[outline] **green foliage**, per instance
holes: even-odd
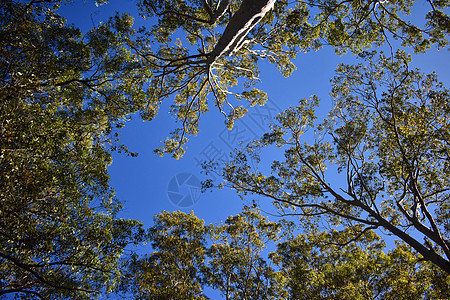
[[[144,114],[144,118],[152,120],[161,101],[175,97],[172,112],[180,124],[155,152],[160,155],[168,153],[179,159],[184,153],[183,145],[187,142],[187,136],[198,134],[198,124],[201,116],[214,106],[224,115],[227,127],[232,128],[235,120],[246,114],[239,101],[246,100],[252,105],[264,103],[267,95],[255,85],[259,82],[259,62],[264,59],[275,65],[284,76],[288,76],[296,69],[292,61],[298,53],[319,49],[325,45],[331,45],[339,55],[346,52],[360,53],[371,46],[379,46],[394,39],[400,39],[403,46],[412,48],[417,52],[424,52],[434,44],[440,48],[448,46],[449,17],[444,11],[449,7],[446,1],[430,1],[430,13],[422,15],[412,8],[414,1],[349,1],[320,0],[288,2],[283,0],[275,1],[274,7],[254,23],[249,31],[245,28],[239,28],[249,16],[242,12],[241,7],[249,8],[273,2],[252,0],[234,1],[151,1],[141,0],[139,6],[143,17],[157,22],[149,29],[141,28],[139,37],[128,42],[128,47],[141,57],[154,76],[150,81],[148,99],[155,111],[149,114]],[[415,11],[414,19],[419,24],[421,16],[426,24],[422,27],[409,21],[411,10]],[[232,39],[230,34],[243,42],[234,44],[224,42]],[[239,90],[232,88],[239,84],[244,87]],[[232,48],[225,52],[226,45]]]
[[[193,215],[176,212],[170,213],[165,212],[155,216],[155,224],[149,231],[148,238],[155,251],[143,259],[134,255],[128,265],[128,272],[121,289],[133,294],[140,299],[206,299],[203,294],[202,287],[203,278],[201,272],[204,260],[206,240],[208,228],[204,226],[204,222]]]
[[[326,45],[331,45],[340,54],[348,51],[359,53],[369,47],[381,45],[394,39],[400,39],[403,46],[412,48],[417,52],[423,52],[435,44],[440,48],[447,46],[449,29],[448,1],[429,1],[430,11],[422,16],[420,10],[412,8],[414,1],[354,1],[316,0],[291,3],[287,1],[226,0],[216,1],[151,1],[143,0],[138,2],[141,17],[149,19],[154,25],[133,29],[133,17],[126,15],[117,15],[86,34],[85,41],[81,43],[79,31],[76,39],[68,41],[62,32],[70,29],[59,30],[55,41],[30,39],[25,58],[42,50],[37,46],[64,44],[68,51],[58,53],[59,63],[79,64],[76,68],[72,67],[73,75],[66,74],[50,84],[63,88],[81,103],[86,94],[90,98],[90,107],[100,107],[107,115],[111,122],[138,111],[144,120],[151,120],[157,116],[162,101],[172,100],[171,112],[179,124],[156,152],[159,156],[170,152],[176,159],[182,156],[189,136],[197,135],[200,117],[214,106],[223,114],[227,128],[231,129],[235,121],[247,113],[241,101],[248,101],[251,106],[264,104],[268,95],[257,86],[259,79],[259,62],[264,59],[275,65],[284,76],[288,76],[296,69],[293,60],[299,52],[317,50]],[[262,12],[260,17],[250,24],[243,22],[255,16],[250,13],[251,8],[265,4],[274,8]],[[45,7],[62,1],[32,2],[24,6],[31,14],[34,7]],[[5,7],[15,7],[15,1],[5,1]],[[414,23],[409,21],[411,10],[413,15]],[[57,32],[43,31],[51,35]],[[417,23],[426,23],[422,28]],[[5,42],[13,42],[5,37]],[[107,1],[96,1],[101,4]]]
[[[297,235],[293,234],[293,224],[284,220],[273,222],[262,216],[257,209],[245,207],[241,214],[228,217],[224,225],[206,225],[192,213],[164,212],[155,217],[155,225],[149,230],[149,239],[155,251],[144,257],[135,256],[129,260],[127,279],[123,286],[125,292],[132,292],[136,299],[208,299],[203,290],[206,286],[221,292],[225,299],[372,299],[378,297],[384,299],[401,299],[448,298],[450,278],[431,263],[418,260],[411,248],[401,243],[389,251],[385,251],[386,245],[372,230],[363,230],[362,226],[349,227],[343,230],[318,231]],[[267,255],[263,251],[266,246],[276,250]]]
[[[279,289],[281,279],[276,273],[269,262],[264,259],[262,252],[265,248],[271,245],[282,237],[291,225],[283,221],[277,222],[271,222],[261,215],[258,210],[245,207],[242,214],[228,217],[223,226],[216,226],[211,237],[211,245],[207,251],[207,265],[205,269],[206,282],[211,287],[220,291],[228,299],[278,299],[284,295]]]
[[[126,52],[119,46],[121,36],[130,27],[118,25],[129,22],[129,17],[115,18],[114,23],[92,30],[86,42],[78,29],[65,25],[65,21],[55,13],[48,3],[28,4],[5,1],[0,4],[0,67],[2,71],[0,87],[0,295],[15,294],[25,298],[60,299],[88,299],[95,298],[114,289],[121,274],[119,259],[127,245],[139,242],[142,231],[140,222],[115,218],[121,206],[109,184],[108,166],[113,160],[106,144],[117,146],[117,137],[111,133],[117,121],[136,109],[128,104],[130,98],[139,100],[128,87],[139,79],[134,74],[137,66],[127,60]],[[117,31],[104,30],[109,25]]]
[[[321,124],[316,123],[313,109],[317,102],[316,98],[302,100],[298,106],[281,113],[271,131],[236,154],[235,158],[224,170],[223,176],[230,186],[241,193],[254,193],[269,197],[282,212],[290,211],[306,224],[306,229],[316,228],[322,220],[333,226],[351,226],[359,224],[369,228],[384,228],[408,244],[427,260],[431,261],[446,272],[450,272],[450,241],[448,221],[448,192],[449,178],[448,145],[450,126],[448,121],[449,109],[449,91],[438,82],[435,74],[423,75],[417,70],[410,70],[408,66],[409,57],[400,50],[394,59],[380,55],[377,60],[374,53],[361,53],[368,61],[367,65],[341,65],[333,82],[332,95],[335,99],[335,107]],[[271,176],[262,174],[249,167],[252,162],[258,162],[260,149],[272,144],[285,148],[285,161],[273,161]],[[314,140],[309,139],[303,134],[308,130],[314,130]],[[342,180],[328,181],[330,174]]]
[[[423,52],[433,44],[446,48],[449,30],[448,1],[431,1],[424,29],[404,20],[414,1],[344,1],[276,2],[274,6],[244,28],[239,27],[240,14],[252,21],[242,8],[274,3],[270,1],[140,1],[141,15],[154,19],[156,26],[134,30],[132,16],[118,14],[83,35],[78,29],[68,25],[56,12],[61,1],[31,1],[27,3],[8,0],[0,3],[0,260],[0,296],[15,293],[24,298],[67,299],[91,299],[114,290],[122,278],[121,288],[140,298],[179,298],[204,299],[203,286],[208,285],[219,290],[229,299],[289,298],[288,285],[293,292],[300,283],[284,275],[288,270],[276,270],[261,255],[266,244],[277,241],[288,224],[270,222],[249,208],[220,226],[206,226],[194,216],[177,213],[159,215],[148,236],[156,251],[143,259],[133,255],[124,277],[119,260],[127,244],[141,242],[144,234],[138,221],[115,218],[121,206],[108,182],[107,166],[111,163],[111,150],[136,155],[120,144],[117,131],[132,114],[139,113],[144,120],[153,120],[163,100],[172,99],[171,111],[181,124],[156,152],[181,158],[188,135],[197,135],[199,119],[213,105],[224,115],[228,129],[247,112],[243,105],[234,105],[244,99],[252,106],[265,104],[268,95],[255,87],[259,80],[258,61],[266,58],[286,77],[296,68],[291,61],[299,51],[317,50],[324,45],[332,45],[338,53],[350,51],[372,58],[364,49],[373,45],[380,45],[393,36],[418,52]],[[272,198],[281,210],[292,209],[315,231],[318,223],[311,217],[324,216],[332,224],[360,230],[355,235],[366,235],[370,228],[384,227],[401,238],[423,257],[448,272],[449,267],[448,216],[448,91],[438,84],[434,75],[424,76],[407,68],[407,56],[400,52],[395,62],[384,57],[368,66],[341,66],[335,81],[336,108],[319,128],[325,138],[312,144],[299,143],[301,135],[315,124],[314,107],[319,101],[314,97],[279,116],[280,124],[245,151],[239,153],[234,163],[229,165],[225,177],[241,191],[261,193]],[[406,297],[420,295],[431,285],[438,298],[448,285],[448,277],[429,265],[414,274],[424,285],[404,285],[394,281],[367,290],[381,289],[386,295],[394,289]],[[257,159],[258,148],[272,143],[286,148],[286,162],[274,162],[272,176],[250,173],[247,158]],[[372,238],[366,251],[350,248],[348,262],[335,270],[355,286],[348,288],[337,281],[333,285],[346,288],[342,297],[362,297],[357,290],[362,284],[347,272],[359,257],[369,261],[379,247]],[[346,175],[348,185],[339,191],[326,182],[325,174],[331,165]],[[419,256],[400,245],[391,255],[398,266]],[[246,33],[235,46],[221,43],[241,29]],[[426,238],[423,243],[404,232],[411,226]],[[338,292],[312,278],[314,284],[324,294]],[[330,266],[324,262],[319,277],[328,279]],[[335,233],[316,233],[324,239],[335,239]],[[290,263],[278,258],[281,265],[292,267]],[[339,254],[330,248],[328,254],[334,257]],[[243,85],[243,90],[235,93],[236,85]],[[377,82],[387,83],[380,91]],[[298,238],[304,243],[313,236]]]
[[[438,268],[427,262],[420,262],[409,246],[399,243],[396,247],[385,253],[385,243],[372,231],[367,231],[360,235],[360,228],[349,227],[342,231],[333,230],[300,235],[278,245],[276,252],[271,254],[271,258],[281,267],[281,271],[287,279],[287,285],[291,295],[295,295],[296,299],[372,299],[376,298],[387,299],[420,299],[429,298],[435,299],[448,298],[450,291],[447,285],[435,285],[435,280],[446,282],[450,281],[450,276],[441,272]]]
[[[286,19],[287,32],[291,34],[295,41],[299,41],[308,36],[312,37],[302,44],[307,47],[317,48],[323,45],[330,45],[334,47],[337,53],[344,53],[349,50],[358,53],[372,45],[380,45],[393,39],[397,39],[401,41],[402,46],[413,48],[415,52],[425,52],[432,44],[436,44],[439,48],[448,46],[447,36],[449,28],[448,24],[449,18],[443,11],[448,7],[448,2],[430,2],[430,11],[425,15],[420,15],[416,12],[424,8],[413,7],[415,1],[351,1],[316,0],[312,1],[299,1]],[[315,16],[311,16],[310,8],[314,7],[319,11]],[[419,23],[426,24],[422,27]]]
[[[268,95],[255,86],[259,81],[259,63],[263,58],[275,65],[284,76],[288,76],[296,69],[292,61],[298,53],[318,49],[325,45],[332,45],[338,54],[348,52],[358,53],[372,46],[379,46],[393,39],[400,39],[403,46],[412,48],[417,52],[423,52],[434,44],[441,48],[448,45],[449,19],[445,11],[448,7],[448,1],[430,1],[430,11],[425,15],[415,14],[413,19],[426,23],[423,27],[408,21],[413,1],[311,1],[291,3],[287,1],[224,0],[218,1],[151,1],[143,0],[139,2],[141,16],[153,21],[154,25],[133,30],[133,17],[117,15],[94,29],[86,36],[90,54],[84,53],[83,61],[67,60],[73,63],[81,63],[76,72],[84,72],[84,78],[60,78],[59,85],[71,85],[72,93],[89,93],[92,97],[91,105],[101,107],[113,120],[139,111],[143,120],[151,120],[156,117],[162,101],[172,100],[171,112],[179,124],[156,153],[162,155],[169,153],[178,159],[183,155],[188,136],[197,135],[200,117],[214,106],[224,115],[226,126],[231,129],[235,121],[247,113],[240,101],[248,101],[251,106],[264,104]],[[265,4],[270,5],[274,7],[249,25],[243,21],[254,17],[245,9]],[[44,4],[28,5],[28,10]],[[67,51],[65,56],[68,60],[73,53]],[[34,47],[32,53],[40,50]],[[236,90],[235,85],[243,87]]]
[[[149,229],[148,239],[155,251],[147,256],[141,258],[134,256],[128,262],[128,272],[122,288],[123,292],[132,293],[136,299],[209,299],[203,292],[204,287],[208,286],[218,290],[228,299],[279,299],[281,291],[277,289],[280,278],[267,261],[263,260],[262,251],[270,244],[282,237],[282,229],[289,227],[286,222],[270,222],[256,210],[245,208],[241,214],[236,216],[230,216],[223,225],[204,225],[204,222],[193,215],[179,212],[164,212],[155,216],[155,225]]]

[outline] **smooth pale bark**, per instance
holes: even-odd
[[[244,0],[236,13],[231,18],[221,37],[213,50],[208,57],[207,64],[210,65],[215,62],[217,58],[223,55],[228,55],[236,51],[238,51],[248,33],[273,7],[276,1],[277,0]]]
[[[218,5],[217,9],[215,11],[211,16],[211,20],[210,22],[211,24],[215,24],[219,18],[220,18],[225,14],[229,7],[231,3],[231,0],[222,0]]]

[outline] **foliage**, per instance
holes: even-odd
[[[359,53],[366,48],[381,45],[386,42],[391,46],[391,39],[399,39],[404,46],[413,48],[417,52],[424,52],[434,44],[441,48],[447,46],[450,20],[446,12],[448,1],[429,1],[429,12],[423,15],[426,9],[412,8],[414,1],[350,1],[320,0],[289,2],[284,0],[202,1],[153,1],[141,0],[139,4],[141,17],[149,19],[150,26],[133,29],[133,18],[128,15],[117,15],[108,22],[101,24],[86,35],[91,55],[84,55],[82,59],[70,60],[71,52],[59,53],[69,63],[81,63],[75,70],[83,73],[85,77],[76,79],[67,75],[52,85],[69,87],[79,95],[86,93],[91,96],[91,106],[100,106],[112,121],[138,111],[144,120],[151,120],[156,117],[163,101],[172,100],[171,111],[179,125],[155,152],[161,155],[168,153],[179,159],[184,153],[183,145],[187,142],[187,136],[198,134],[200,117],[214,105],[223,114],[228,128],[232,128],[235,121],[247,113],[245,101],[251,106],[264,104],[267,99],[266,93],[256,86],[259,81],[259,67],[261,60],[266,60],[275,65],[284,76],[288,76],[296,69],[293,60],[297,53],[320,49],[323,45],[331,45],[339,55],[348,51]],[[31,11],[35,7],[49,7],[51,3],[59,3],[59,0],[31,1],[23,7]],[[15,1],[9,0],[3,5],[14,6]],[[36,47],[31,47],[28,52],[41,51]],[[86,51],[79,45],[78,51]]]
[[[449,286],[450,276],[443,273],[431,263],[419,261],[411,248],[402,243],[385,253],[385,243],[371,229],[361,235],[358,226],[338,231],[334,230],[295,235],[291,223],[284,220],[273,222],[262,216],[257,209],[245,207],[241,214],[228,217],[224,225],[206,225],[192,213],[164,212],[155,216],[155,225],[150,229],[149,238],[155,251],[144,257],[134,256],[129,262],[128,280],[123,284],[123,291],[132,293],[136,299],[209,299],[205,293],[207,287],[221,292],[225,299],[375,299],[402,299],[447,298],[450,294]],[[266,255],[263,250],[266,246],[275,249],[276,242],[276,250]]]
[[[208,285],[220,291],[228,299],[278,299],[283,296],[283,291],[279,290],[282,278],[276,273],[271,264],[264,259],[263,251],[284,236],[289,233],[291,225],[283,220],[276,222],[271,222],[256,209],[245,207],[240,215],[228,217],[224,225],[215,227],[210,238],[212,244],[207,250],[207,265],[205,271]]]
[[[83,40],[79,30],[67,25],[48,3],[22,3],[3,1],[0,5],[0,68],[1,72],[0,97],[0,295],[14,294],[25,297],[45,299],[91,299],[114,289],[121,272],[119,258],[127,245],[139,241],[141,222],[115,218],[121,206],[108,183],[109,177],[107,167],[111,162],[111,149],[106,146],[126,148],[117,144],[117,136],[112,129],[126,115],[134,111],[141,98],[130,88],[142,78],[137,73],[138,64],[127,59],[128,55],[120,45],[121,36],[129,29],[129,18],[117,17],[111,22],[91,31],[87,40]],[[131,98],[137,101],[132,105],[128,104]]]
[[[188,299],[209,299],[204,293],[204,287],[209,286],[219,291],[228,299],[279,299],[278,283],[280,279],[269,264],[262,258],[262,250],[280,237],[280,230],[288,224],[270,222],[255,210],[245,208],[241,214],[227,218],[224,225],[204,225],[204,222],[193,215],[180,212],[164,212],[155,216],[155,225],[150,228],[148,238],[155,251],[144,257],[133,256],[128,263],[128,274],[122,286],[122,292],[132,293],[136,299]]]
[[[113,291],[122,277],[122,288],[139,297],[205,298],[203,287],[208,285],[221,291],[228,299],[288,298],[287,290],[278,288],[288,282],[293,291],[295,284],[265,261],[261,254],[266,244],[278,240],[283,224],[270,222],[253,211],[247,210],[220,226],[206,226],[192,215],[166,214],[157,217],[157,225],[150,230],[149,237],[156,251],[144,259],[132,256],[126,276],[122,276],[120,258],[128,244],[140,242],[144,234],[138,221],[118,219],[116,215],[121,206],[108,182],[107,166],[111,163],[111,150],[136,156],[120,143],[117,130],[133,113],[140,113],[143,120],[153,120],[162,102],[174,96],[172,112],[181,125],[157,152],[181,156],[187,135],[196,135],[200,118],[211,102],[224,114],[228,128],[247,111],[242,105],[235,107],[230,97],[257,105],[265,104],[266,94],[257,88],[260,59],[268,59],[287,77],[295,68],[291,61],[299,51],[317,50],[324,45],[332,45],[339,54],[349,50],[359,54],[364,48],[383,43],[393,36],[420,53],[434,44],[446,47],[450,18],[443,12],[449,1],[429,1],[428,23],[421,29],[402,18],[410,11],[413,1],[315,1],[290,4],[286,1],[140,1],[141,16],[152,18],[156,26],[134,30],[132,16],[118,14],[83,35],[56,13],[61,0],[0,2],[0,205],[0,295],[17,294],[24,298],[65,299],[88,299]],[[286,162],[273,164],[278,177],[249,174],[243,152],[229,170],[230,182],[240,189],[265,194],[275,199],[280,208],[300,207],[304,217],[328,214],[331,224],[351,226],[361,222],[359,236],[366,235],[369,228],[384,227],[400,237],[424,257],[448,272],[448,221],[447,172],[448,92],[436,84],[434,76],[425,77],[397,62],[381,58],[382,71],[374,62],[369,68],[341,66],[336,82],[337,107],[322,129],[334,139],[334,144],[321,141],[309,146],[297,143],[304,126],[312,126],[313,111],[304,107],[289,110],[278,119],[283,124],[254,145],[270,144],[291,145]],[[348,186],[343,196],[324,181],[325,162],[332,162],[347,175]],[[386,79],[391,85],[378,95],[373,79]],[[423,244],[403,230],[412,227],[427,238]],[[432,285],[445,287],[448,281],[443,274],[434,277]],[[281,133],[292,130],[291,140],[283,140]],[[327,192],[336,200],[320,202]],[[362,101],[351,96],[360,92],[363,85]],[[244,89],[237,93],[235,86],[241,83]],[[412,84],[419,84],[420,89],[410,89]]]
[[[204,226],[204,222],[193,215],[179,212],[164,212],[154,217],[155,225],[149,229],[148,239],[155,251],[143,259],[133,254],[128,264],[128,269],[121,290],[127,293],[131,293],[139,299],[206,299],[203,294],[202,287],[203,278],[201,272],[204,261],[206,241],[206,236],[208,228]]]
[[[427,298],[436,299],[447,299],[450,294],[449,285],[450,276],[428,262],[418,261],[417,257],[410,247],[402,243],[398,243],[394,248],[386,252],[384,242],[372,231],[368,231],[354,240],[355,234],[359,235],[360,228],[349,227],[341,231],[332,230],[301,235],[279,244],[275,253],[271,253],[271,258],[281,266],[281,271],[287,280],[287,284],[290,295],[294,295],[295,299],[423,299]]]
[[[153,1],[141,0],[140,5],[141,15],[156,22],[150,29],[141,28],[139,37],[128,42],[128,47],[145,60],[145,64],[153,73],[148,94],[148,101],[155,110],[144,116],[149,119],[153,118],[160,102],[174,96],[172,112],[180,124],[156,151],[160,155],[170,153],[178,159],[184,152],[183,146],[187,141],[187,135],[197,135],[199,120],[213,105],[225,116],[227,127],[232,128],[235,121],[247,113],[245,101],[251,106],[264,104],[267,98],[266,93],[256,86],[259,81],[259,65],[261,60],[266,60],[275,65],[285,77],[289,75],[296,69],[292,61],[297,53],[320,49],[324,45],[331,45],[340,54],[350,50],[356,54],[373,45],[378,46],[393,39],[400,39],[404,46],[413,48],[417,52],[423,52],[435,43],[439,48],[447,46],[450,20],[444,12],[448,5],[448,1],[429,1],[429,13],[422,15],[423,9],[413,9],[415,22],[409,22],[413,1],[354,1],[320,0],[288,2],[284,0],[202,1]],[[425,25],[419,26],[422,21]]]
[[[322,219],[334,226],[364,225],[362,231],[377,228],[384,228],[408,244],[427,260],[434,263],[446,272],[450,271],[448,211],[448,143],[450,131],[448,120],[449,91],[438,82],[435,74],[423,75],[417,70],[409,70],[408,65],[409,57],[400,51],[393,60],[382,55],[377,60],[372,52],[362,54],[371,61],[367,66],[360,64],[355,66],[341,65],[333,82],[333,93],[336,103],[328,118],[320,124],[315,124],[314,106],[318,104],[318,98],[303,99],[299,106],[289,109],[278,116],[278,123],[261,139],[249,145],[246,150],[239,151],[232,162],[224,169],[223,178],[238,192],[249,192],[267,196],[283,211],[287,210],[299,216],[301,220],[317,224]],[[250,168],[251,160],[260,161],[260,148],[273,144],[285,148],[285,160],[272,162],[272,174],[268,176]],[[310,129],[315,130],[314,136],[309,139],[303,134]],[[331,183],[327,177],[335,173],[340,180]]]

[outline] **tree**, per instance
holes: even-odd
[[[225,117],[227,126],[231,128],[236,120],[246,114],[247,110],[239,101],[246,100],[251,106],[264,104],[267,98],[266,93],[255,86],[259,81],[259,61],[264,58],[275,65],[287,77],[295,68],[292,59],[300,52],[318,49],[324,45],[332,45],[338,54],[350,51],[357,53],[373,45],[379,46],[393,38],[401,40],[403,45],[413,48],[418,52],[423,52],[434,44],[444,48],[448,43],[446,34],[449,30],[449,18],[443,11],[448,5],[446,1],[429,1],[430,10],[426,15],[423,28],[406,20],[414,1],[299,1],[292,3],[282,0],[204,1],[150,1],[144,0],[139,3],[142,16],[157,21],[150,30],[142,29],[140,37],[128,41],[128,47],[144,60],[145,64],[153,73],[148,94],[149,109],[143,112],[146,119],[151,119],[156,115],[160,102],[170,97],[175,97],[172,112],[181,124],[156,152],[160,154],[170,153],[177,158],[183,156],[187,135],[197,135],[200,117],[214,104]],[[240,83],[244,85],[241,91],[234,87]]]
[[[287,289],[292,298],[299,299],[432,299],[448,298],[450,294],[449,285],[450,276],[429,262],[419,261],[410,247],[403,243],[399,243],[392,249],[386,252],[386,244],[372,231],[367,231],[355,240],[355,234],[359,235],[360,229],[356,227],[349,227],[341,231],[333,230],[298,235],[277,245],[277,251],[272,253],[270,258],[280,266],[280,271],[287,280]]]
[[[180,212],[164,212],[154,216],[155,225],[148,230],[148,239],[154,250],[151,254],[141,257],[135,255],[131,256],[127,264],[128,268],[120,290],[125,293],[131,293],[137,299],[207,299],[203,293],[203,278],[202,273],[205,257],[208,227],[204,226],[204,222],[193,215],[193,213],[187,214]]]
[[[94,101],[114,120],[138,111],[144,120],[152,120],[158,113],[160,104],[170,98],[174,99],[171,110],[176,120],[181,123],[155,152],[159,154],[171,153],[176,159],[184,154],[183,146],[187,141],[187,136],[197,134],[200,117],[208,111],[211,104],[224,114],[227,126],[231,128],[236,120],[246,114],[247,110],[239,101],[246,100],[251,106],[264,104],[267,98],[266,93],[255,86],[259,81],[259,61],[263,58],[276,65],[286,77],[295,69],[292,59],[300,52],[316,50],[325,45],[332,45],[338,54],[350,51],[357,53],[373,45],[379,46],[393,38],[401,40],[403,45],[413,48],[417,52],[423,52],[434,44],[444,48],[448,43],[446,34],[449,30],[449,17],[443,12],[448,6],[447,1],[428,1],[429,7],[421,27],[407,20],[414,1],[324,1],[300,1],[293,3],[284,0],[202,1],[153,1],[141,0],[139,4],[142,18],[151,18],[156,24],[149,29],[144,28],[132,29],[133,18],[127,15],[115,16],[85,36],[95,56],[85,56],[81,68],[84,72],[84,78],[68,78],[55,84],[60,85],[70,85],[96,96]],[[32,1],[25,5],[28,9],[63,2],[60,0]],[[31,47],[28,52],[39,51],[37,47]],[[234,86],[243,83],[241,91]],[[8,5],[16,2],[7,0]]]
[[[228,217],[223,225],[206,225],[192,213],[164,212],[155,216],[155,225],[150,228],[148,237],[155,252],[143,257],[133,256],[128,263],[127,280],[123,282],[122,291],[132,293],[136,299],[209,299],[205,293],[206,287],[219,291],[225,299],[400,299],[448,298],[449,293],[450,276],[429,262],[419,260],[411,248],[402,243],[385,253],[385,243],[371,229],[361,234],[359,226],[349,227],[343,230],[317,231],[306,234],[294,234],[295,229],[292,223],[285,220],[273,222],[262,216],[258,209],[245,207],[240,214]],[[262,251],[268,247],[276,251],[267,254]]]
[[[263,57],[274,63],[287,76],[294,68],[291,60],[299,50],[317,49],[324,44],[331,44],[339,51],[349,50],[358,52],[374,43],[381,44],[390,32],[420,52],[436,42],[441,48],[447,44],[444,30],[448,30],[448,17],[440,10],[448,6],[446,1],[431,2],[428,27],[420,29],[402,20],[395,10],[407,12],[412,3],[402,1],[390,3],[372,2],[366,3],[302,2],[290,7],[286,1],[188,1],[141,1],[142,16],[155,17],[158,24],[150,29],[133,29],[133,18],[127,15],[118,15],[95,27],[83,36],[79,30],[66,24],[56,11],[60,1],[7,1],[0,3],[0,64],[1,68],[0,99],[0,202],[0,270],[1,295],[16,293],[31,298],[91,298],[114,289],[121,274],[119,259],[128,244],[142,240],[141,224],[137,221],[116,218],[120,205],[108,183],[107,165],[111,163],[111,151],[117,150],[136,155],[119,143],[117,128],[134,113],[140,113],[144,120],[155,118],[162,100],[175,96],[173,112],[182,125],[158,152],[172,153],[178,158],[183,152],[182,145],[186,142],[185,135],[197,133],[199,117],[207,110],[207,96],[212,94],[214,103],[227,117],[229,126],[246,111],[242,106],[225,111],[222,107],[230,103],[229,96],[249,100],[252,105],[264,103],[265,95],[261,90],[249,88],[258,80],[258,60]],[[262,264],[245,273],[260,281],[271,277],[269,270]],[[232,88],[240,79],[248,80],[244,92],[234,92]],[[180,31],[189,44],[171,41]],[[259,285],[244,293],[261,293]],[[195,278],[189,282],[189,289],[199,285]],[[234,285],[236,296],[244,291]],[[241,260],[260,261],[242,255]],[[201,292],[194,289],[193,297],[201,296]],[[223,276],[217,279],[217,286],[223,283]]]
[[[54,12],[55,8],[42,1],[23,3],[4,1],[0,4],[0,134],[0,296],[15,294],[22,298],[45,299],[93,299],[115,288],[121,273],[119,258],[129,244],[139,242],[142,231],[140,221],[115,218],[121,206],[108,182],[107,166],[111,163],[112,146],[127,150],[116,141],[114,128],[124,116],[133,112],[140,99],[132,86],[143,76],[136,73],[137,64],[129,60],[119,41],[131,24],[129,18],[116,17],[111,22],[91,31],[87,40],[83,40],[78,29],[65,25],[65,21]],[[135,101],[133,105],[128,104],[131,97]]]
[[[148,239],[154,249],[152,253],[143,257],[133,256],[128,260],[128,272],[122,284],[122,292],[131,293],[138,299],[209,299],[204,293],[204,288],[208,286],[219,291],[227,299],[278,299],[281,293],[278,289],[280,278],[267,261],[262,257],[262,251],[267,245],[279,239],[281,228],[287,224],[270,222],[258,212],[246,207],[241,214],[227,218],[224,225],[204,225],[204,221],[197,218],[193,213],[187,214],[180,212],[164,212],[155,216],[155,225],[149,229]]]
[[[280,287],[283,279],[274,269],[271,264],[263,255],[263,251],[285,236],[290,232],[291,224],[283,220],[276,222],[270,221],[254,208],[245,207],[239,215],[228,217],[223,226],[215,226],[210,237],[212,245],[206,250],[207,264],[205,271],[206,281],[209,286],[220,291],[226,299],[280,299],[286,295]]]
[[[449,108],[449,93],[437,79],[435,74],[425,75],[408,67],[409,58],[404,52],[398,51],[395,58],[387,58],[382,53],[377,60],[374,53],[363,53],[363,57],[369,60],[368,65],[359,64],[355,66],[340,65],[333,81],[333,96],[335,100],[335,107],[324,121],[319,124],[315,121],[314,107],[319,103],[317,97],[302,100],[298,106],[288,109],[277,117],[278,123],[263,137],[237,153],[233,161],[224,168],[223,176],[232,188],[241,193],[253,193],[267,196],[281,212],[298,216],[312,228],[323,220],[333,226],[345,226],[362,225],[360,234],[371,229],[383,228],[412,247],[420,257],[433,263],[445,272],[450,273],[449,209],[448,184],[449,173],[448,146],[450,128],[448,120]],[[272,175],[266,175],[250,167],[252,162],[261,162],[260,150],[270,144],[284,148],[285,161],[272,161]],[[304,133],[314,129],[314,136],[309,137]]]

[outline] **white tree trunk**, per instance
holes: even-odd
[[[239,49],[248,33],[264,16],[268,12],[272,9],[276,1],[277,0],[243,0],[241,6],[231,18],[221,37],[213,50],[210,54],[207,60],[207,64],[210,65],[215,62],[217,58],[223,55],[227,55],[239,50]]]

